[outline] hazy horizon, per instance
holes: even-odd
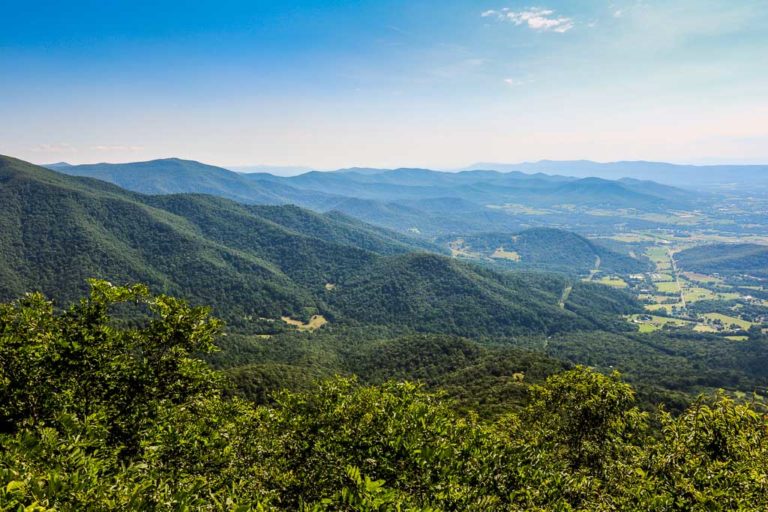
[[[326,172],[357,168],[383,169],[382,170],[414,168],[446,172],[458,172],[485,165],[492,171],[494,166],[510,166],[535,165],[544,162],[564,163],[575,162],[588,162],[598,164],[640,163],[663,164],[704,167],[713,166],[768,166],[768,163],[762,161],[750,162],[727,161],[701,162],[686,162],[656,161],[643,159],[635,160],[625,160],[603,161],[591,159],[543,159],[532,161],[488,162],[476,161],[466,165],[447,167],[436,167],[405,165],[392,166],[362,165],[352,165],[329,168],[301,165],[275,165],[263,164],[241,165],[229,165],[208,161],[201,161],[181,156],[169,156],[156,158],[118,161],[95,161],[91,162],[61,161],[46,161],[32,162],[38,165],[45,166],[64,164],[75,166],[80,165],[137,163],[157,160],[170,159],[191,160],[241,173],[256,173],[263,172],[283,176],[291,176],[313,171]]]

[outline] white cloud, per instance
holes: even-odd
[[[524,25],[533,30],[540,31],[553,31],[559,33],[564,33],[570,30],[575,26],[574,22],[571,18],[555,15],[555,10],[535,7],[520,11],[513,11],[508,8],[504,8],[500,10],[488,10],[480,14],[483,17],[493,17],[499,20],[510,22],[517,26]]]

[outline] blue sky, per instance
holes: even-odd
[[[768,10],[764,0],[596,1],[328,1],[98,1],[38,2],[1,0],[0,35],[0,152],[40,163],[63,160],[74,162],[127,161],[176,156],[223,165],[274,164],[332,168],[356,165],[458,167],[478,161],[514,162],[543,159],[642,159],[700,163],[768,161]]]

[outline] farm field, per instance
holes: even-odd
[[[515,261],[520,261],[520,256],[517,252],[513,251],[505,251],[503,247],[498,247],[491,256],[491,258],[504,259]]]
[[[594,282],[605,285],[617,288],[628,288],[628,283],[621,278],[616,276],[604,276],[594,281]]]
[[[700,316],[710,323],[719,322],[727,328],[729,326],[735,325],[739,328],[745,330],[749,329],[753,324],[750,322],[739,318],[718,313],[708,313]]]
[[[629,321],[638,325],[641,333],[653,332],[668,326],[683,327],[688,326],[692,326],[694,322],[676,318],[661,316],[636,314],[628,317]]]
[[[691,281],[702,283],[722,283],[723,281],[722,279],[717,277],[693,272],[683,272],[680,274],[687,279]]]
[[[666,294],[677,294],[679,290],[678,289],[678,284],[673,281],[665,281],[661,282],[656,282],[655,285],[658,292]]]
[[[329,322],[321,315],[315,315],[310,318],[309,322],[305,323],[291,318],[286,316],[281,317],[282,321],[289,325],[296,327],[300,331],[314,331],[318,329]]]
[[[750,296],[746,290],[763,291],[761,286],[737,288],[718,275],[681,271],[674,260],[675,253],[702,242],[693,242],[690,237],[678,239],[668,236],[657,238],[653,245],[645,248],[644,253],[655,267],[645,274],[643,279],[638,282],[633,281],[629,286],[630,291],[635,291],[648,314],[629,317],[629,321],[637,325],[641,333],[652,332],[672,326],[679,328],[687,327],[696,332],[730,336],[736,342],[744,336],[733,332],[748,330],[754,323],[740,316],[747,306],[754,312],[754,307],[765,307],[766,299]],[[635,238],[622,234],[622,238],[629,238],[638,243]],[[731,309],[732,314],[725,314]],[[637,237],[649,236],[644,234]]]
[[[674,303],[650,304],[645,305],[644,308],[648,311],[654,312],[659,311],[664,311],[668,314],[672,314],[677,309],[682,309],[682,303],[676,302]]]

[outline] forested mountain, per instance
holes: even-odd
[[[284,315],[307,321],[311,315],[322,314],[332,321],[405,327],[419,331],[461,334],[510,334],[522,332],[547,332],[598,327],[604,320],[601,313],[559,307],[559,300],[568,280],[537,274],[506,276],[436,255],[410,254],[426,247],[424,243],[336,214],[321,215],[291,206],[253,206],[205,195],[185,194],[147,196],[129,192],[100,181],[66,176],[4,156],[0,162],[2,222],[0,296],[7,298],[38,289],[60,300],[70,300],[83,291],[86,278],[96,277],[118,282],[145,282],[155,289],[178,294],[200,303],[212,304],[217,313],[241,326],[262,317],[274,319]],[[627,312],[638,306],[627,303]]]
[[[680,267],[686,270],[711,274],[716,273],[726,275],[745,274],[768,279],[768,246],[753,244],[711,244],[692,248],[677,253],[676,258]]]
[[[70,300],[81,293],[88,277],[100,277],[116,282],[144,281],[154,288],[209,302],[217,306],[227,306],[230,315],[298,313],[305,307],[316,307],[316,300],[296,283],[280,268],[256,254],[237,250],[206,238],[188,219],[151,205],[151,198],[137,195],[100,181],[68,177],[3,156],[0,160],[0,199],[2,229],[0,294],[6,299],[28,291],[40,290],[60,300]],[[282,231],[273,222],[262,222],[264,235]],[[308,245],[327,243],[315,239],[306,239]],[[200,199],[193,196],[186,199],[194,203]],[[257,225],[260,219],[245,217]],[[367,252],[359,250],[360,257],[367,257]]]
[[[583,206],[619,206],[625,208],[653,209],[671,205],[670,200],[674,198],[679,206],[694,198],[695,194],[655,183],[635,180],[616,181],[594,178],[579,179],[539,174],[505,173],[490,171],[471,171],[456,173],[441,172],[423,169],[401,169],[360,172],[353,170],[329,172],[312,172],[288,178],[279,178],[262,174],[246,175],[250,180],[262,183],[283,183],[295,188],[331,194],[381,201],[399,201],[450,198],[463,199],[480,205],[512,203],[518,203],[542,206],[565,204],[577,204]]]
[[[122,164],[111,164],[107,163],[78,165],[60,164],[51,164],[50,169],[75,176],[90,177],[113,183],[125,189],[146,194],[200,193],[214,195],[245,203],[258,204],[309,204],[322,198],[323,194],[307,194],[293,188],[276,183],[266,187],[254,180],[246,179],[245,175],[218,167],[194,161],[174,158]]]
[[[572,274],[586,274],[598,268],[606,272],[622,274],[641,272],[649,270],[649,261],[610,249],[574,233],[562,230],[549,228],[533,228],[516,233],[487,233],[458,237],[442,237],[439,242],[453,248],[465,257],[477,259],[489,259],[500,265],[518,269],[531,269],[562,272]]]
[[[424,169],[349,169],[332,172],[308,172],[297,176],[282,177],[264,173],[241,174],[197,162],[177,158],[125,164],[51,165],[55,169],[68,174],[98,178],[137,192],[152,194],[187,193],[211,194],[249,204],[293,204],[324,212],[335,210],[367,222],[402,232],[410,231],[427,237],[445,234],[519,230],[530,225],[502,209],[510,204],[544,208],[569,206],[584,209],[637,209],[648,213],[691,206],[699,197],[690,192],[648,181],[632,180],[581,179],[552,175],[489,171],[442,172]]]
[[[474,337],[483,337],[500,333],[551,332],[606,327],[605,312],[598,308],[582,309],[575,315],[568,302],[563,309],[557,304],[570,283],[567,279],[545,274],[503,274],[467,265],[455,260],[428,254],[412,254],[378,260],[367,272],[360,273],[336,288],[329,301],[355,318],[371,324],[408,326],[419,332],[443,332]],[[619,311],[610,312],[610,316],[639,311],[639,305],[629,296],[612,290],[607,293],[620,298],[625,306]],[[596,301],[599,290],[590,290],[586,293]]]
[[[422,235],[428,238],[445,234],[485,232],[495,230],[516,231],[522,228],[521,219],[498,210],[485,207],[468,201],[455,198],[438,198],[418,200],[386,201],[353,198],[331,198],[321,203],[318,208],[324,211],[338,211],[367,222],[394,230]]]

